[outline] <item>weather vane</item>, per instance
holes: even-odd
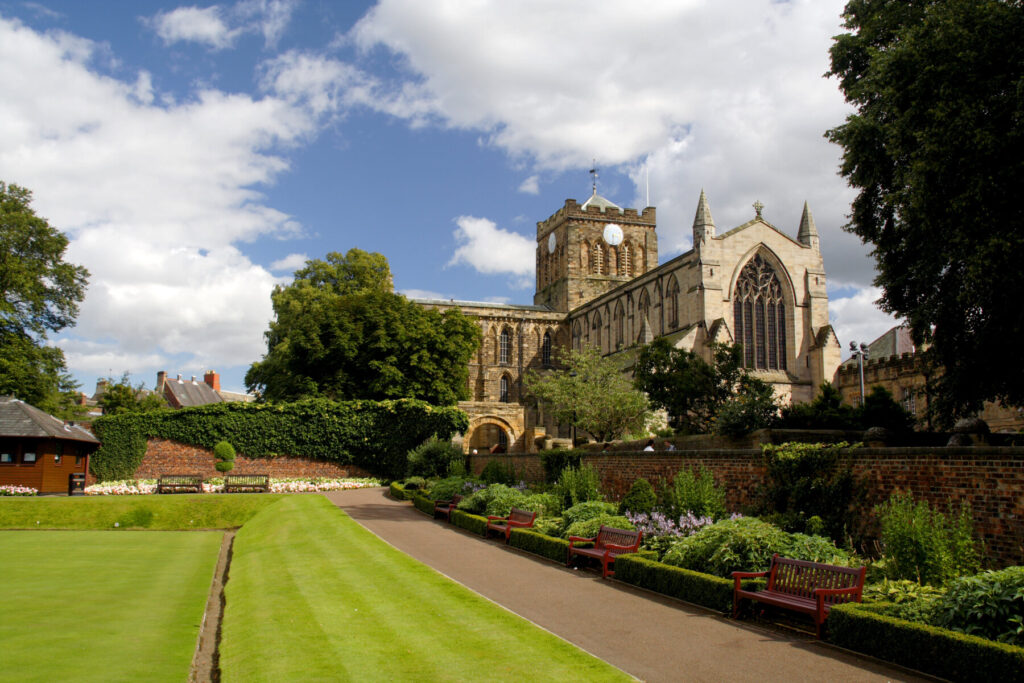
[[[756,200],[753,205],[756,213],[756,218],[758,219],[762,218],[762,211],[764,207],[763,203],[758,200]]]
[[[593,194],[596,195],[596,188],[598,176],[598,173],[596,165],[596,157],[592,161],[592,167],[589,172],[592,176],[592,184]]]

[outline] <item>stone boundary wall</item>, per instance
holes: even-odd
[[[211,449],[183,444],[175,441],[151,437],[148,442],[145,456],[133,476],[137,478],[156,478],[165,473],[199,473],[205,478],[224,476],[215,469],[216,460]],[[327,477],[331,478],[370,477],[370,473],[356,466],[292,456],[284,456],[257,458],[248,458],[238,452],[231,474],[265,473],[274,478],[301,477]]]
[[[960,448],[861,448],[844,452],[851,459],[854,475],[864,483],[867,494],[864,504],[868,509],[898,491],[908,492],[944,510],[947,502],[965,500],[972,505],[977,530],[986,544],[986,553],[999,565],[1024,564],[1024,448],[998,447],[964,447]],[[736,449],[732,450],[593,454],[584,455],[583,462],[595,468],[601,478],[602,490],[612,499],[620,499],[628,490],[634,480],[643,477],[656,484],[659,478],[671,479],[683,467],[694,469],[702,466],[712,471],[716,481],[727,488],[727,505],[734,511],[753,504],[758,486],[763,482],[766,472],[759,449]],[[526,455],[479,455],[470,457],[470,470],[478,475],[489,460],[498,459],[513,465],[520,476],[531,482],[543,481],[544,471],[539,457]]]

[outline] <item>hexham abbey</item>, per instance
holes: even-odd
[[[480,322],[483,343],[469,369],[470,400],[459,404],[472,419],[462,447],[485,452],[495,447],[513,452],[533,452],[570,433],[567,426],[559,425],[525,399],[522,378],[526,370],[550,368],[560,347],[594,345],[606,356],[618,359],[626,372],[632,366],[636,346],[664,336],[677,347],[695,351],[710,361],[711,342],[743,343],[745,366],[772,385],[783,401],[809,401],[823,381],[832,379],[840,361],[841,347],[828,321],[826,279],[816,227],[806,203],[795,239],[764,220],[757,202],[754,219],[719,234],[702,190],[693,225],[693,249],[659,265],[655,208],[623,209],[597,194],[581,204],[572,199],[545,221],[537,223],[536,288],[533,305],[512,305],[462,301],[416,300],[424,306],[441,309],[456,307]]]

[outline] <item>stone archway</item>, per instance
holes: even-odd
[[[507,453],[516,441],[516,435],[510,424],[503,419],[493,416],[487,416],[473,421],[464,440],[464,448],[468,454],[475,449],[481,454],[487,453],[496,446],[502,446]]]

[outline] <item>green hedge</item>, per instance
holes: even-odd
[[[563,539],[551,537],[544,534],[526,529],[513,529],[510,538],[510,545],[519,549],[565,564],[568,552],[569,542]]]
[[[886,605],[878,603],[871,605],[848,603],[831,608],[827,622],[829,640],[839,646],[953,681],[1024,681],[1024,648],[1004,644],[948,630],[907,621],[876,613]]]
[[[432,517],[434,513],[435,506],[435,502],[425,495],[420,491],[416,491],[412,496],[412,500],[413,504],[416,508]]]
[[[467,530],[479,535],[484,536],[486,532],[487,519],[485,517],[469,513],[457,509],[452,511],[450,519],[452,524],[456,526]]]
[[[407,452],[434,434],[445,440],[468,427],[468,416],[456,407],[436,407],[422,401],[408,399],[381,401],[362,400],[338,402],[321,398],[283,404],[223,403],[184,409],[122,414],[97,418],[92,427],[104,445],[90,458],[90,469],[99,481],[131,478],[141,462],[148,437],[164,438],[211,449],[221,440],[229,441],[239,453],[255,458],[289,455],[358,466],[379,476],[396,477],[404,475]]]
[[[401,501],[407,499],[407,494],[403,486],[398,481],[392,481],[389,486],[389,494],[393,499]]]
[[[638,553],[617,558],[615,565],[615,579],[692,603],[722,611],[731,611],[733,599],[734,584],[732,580],[664,564],[644,557]],[[752,582],[748,585],[756,585]]]

